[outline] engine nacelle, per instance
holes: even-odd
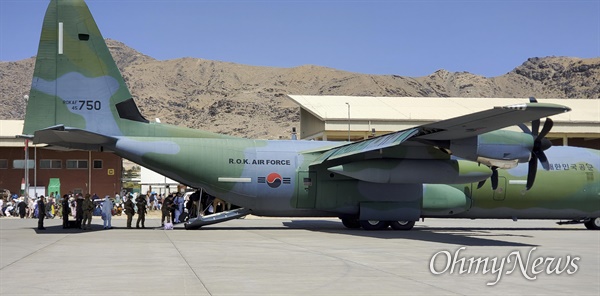
[[[452,154],[458,157],[478,162],[490,166],[494,166],[503,169],[508,169],[516,167],[520,163],[525,163],[529,161],[534,144],[534,138],[529,134],[518,132],[500,130],[483,134],[473,137],[457,140],[451,140],[449,148]]]
[[[466,160],[432,160],[396,159],[374,159],[357,162],[354,162],[328,168],[329,171],[336,173],[366,182],[377,183],[403,184],[414,183],[461,184],[478,182],[486,179],[490,177],[492,173],[489,167],[480,165],[474,162]]]

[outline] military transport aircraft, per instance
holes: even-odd
[[[548,118],[539,132],[541,118],[568,111],[569,107],[535,102],[534,98],[528,103],[501,107],[412,128],[357,142],[288,141],[251,140],[148,121],[140,113],[84,1],[78,0],[52,0],[45,15],[25,119],[24,135],[33,138],[34,142],[75,149],[113,152],[191,187],[198,188],[242,208],[192,219],[185,227],[191,229],[251,214],[262,216],[339,217],[346,227],[373,230],[388,228],[408,230],[421,218],[433,217],[442,218],[553,219],[585,224],[588,229],[600,229],[600,151],[570,147],[552,147],[545,137],[552,127],[552,121]],[[514,125],[521,125],[523,132],[499,130]],[[532,121],[531,130],[521,123]]]

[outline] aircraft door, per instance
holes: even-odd
[[[502,201],[505,199],[506,195],[506,186],[507,182],[505,177],[501,176],[499,176],[498,179],[498,185],[497,189],[493,191],[493,199],[498,201]]]
[[[299,171],[298,173],[297,192],[296,197],[297,195],[296,206],[298,208],[315,208],[316,200],[316,191],[317,181],[316,176],[317,176],[316,172],[303,171]]]

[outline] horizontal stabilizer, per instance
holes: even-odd
[[[99,150],[101,147],[106,146],[113,147],[117,139],[87,131],[79,129],[66,127],[62,125],[52,127],[34,132],[34,143],[44,143],[50,145],[54,145],[72,149],[93,150]]]

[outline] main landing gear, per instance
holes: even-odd
[[[586,228],[590,230],[600,230],[600,217],[595,217],[597,218],[576,219],[567,221],[561,221],[557,222],[558,225],[571,224],[579,224],[583,223]]]
[[[390,227],[395,230],[410,230],[415,226],[415,221],[390,221],[368,220],[360,220],[352,218],[341,218],[343,225],[347,228],[352,229],[356,229],[361,228],[365,230],[382,230],[386,229]]]
[[[600,218],[592,218],[585,222],[584,223],[585,227],[590,230],[600,230]]]

